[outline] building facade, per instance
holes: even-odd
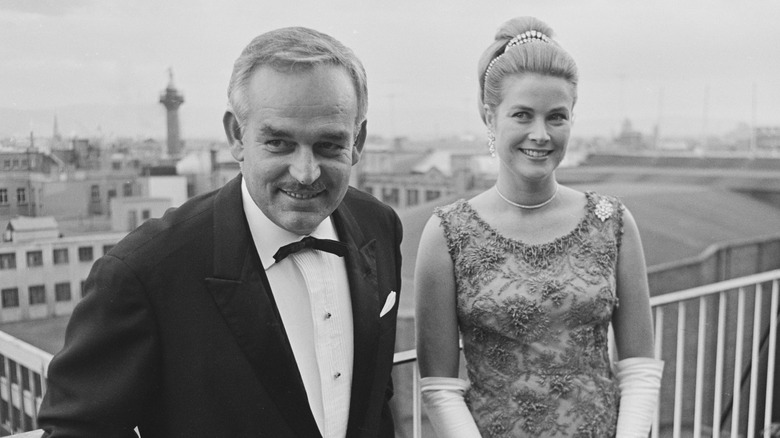
[[[57,162],[47,154],[32,151],[12,150],[0,150],[0,223],[4,223],[16,216],[35,216],[40,215],[44,205],[44,184],[57,174]]]
[[[434,201],[439,198],[467,192],[478,189],[486,189],[495,182],[496,172],[489,156],[483,153],[441,150],[429,151],[405,152],[389,151],[370,151],[365,154],[367,164],[360,169],[357,187],[396,209],[401,210]]]
[[[95,259],[106,254],[127,232],[111,232],[17,242],[13,241],[0,243],[0,323],[33,319],[38,319],[70,314],[76,304],[84,295],[83,285]]]

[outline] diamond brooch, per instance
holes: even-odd
[[[611,217],[614,212],[614,208],[612,204],[606,199],[602,199],[598,203],[595,208],[595,214],[602,222],[606,221],[610,217]]]

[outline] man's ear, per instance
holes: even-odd
[[[239,123],[235,115],[232,111],[229,110],[225,112],[223,119],[223,125],[231,153],[235,160],[239,162],[243,161],[243,134]]]
[[[367,135],[367,120],[364,120],[361,124],[359,132],[355,140],[352,150],[352,166],[358,163],[364,146]]]

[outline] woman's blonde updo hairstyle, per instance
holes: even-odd
[[[517,17],[506,22],[499,28],[494,41],[483,54],[478,62],[479,98],[479,108],[483,123],[485,119],[485,105],[495,109],[502,101],[502,80],[509,75],[531,73],[562,78],[571,84],[573,93],[574,102],[576,102],[578,76],[576,64],[571,56],[553,39],[554,35],[553,30],[545,23],[535,17]],[[549,38],[547,42],[537,39],[507,48],[507,44],[514,38],[528,31],[541,32]],[[491,62],[498,58],[492,65],[486,77],[486,71]]]

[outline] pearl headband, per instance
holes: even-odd
[[[535,41],[541,41],[546,43],[550,43],[550,38],[543,33],[535,30],[529,30],[512,38],[506,45],[503,52],[491,61],[488,65],[485,72],[484,80],[486,80],[493,66],[500,57],[511,47]]]

